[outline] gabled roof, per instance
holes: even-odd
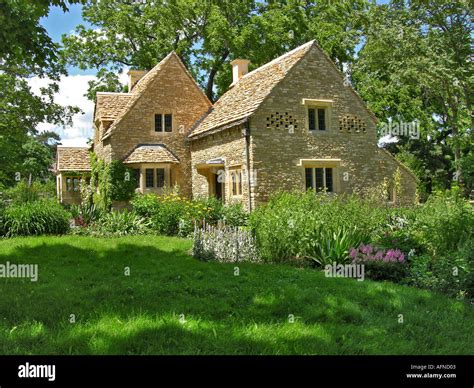
[[[91,171],[90,163],[90,159],[89,148],[85,147],[65,147],[57,146],[57,154],[56,158],[57,162],[57,171]]]
[[[296,63],[300,61],[316,42],[313,40],[302,45],[243,76],[240,80],[219,99],[205,116],[201,118],[192,130],[189,136],[190,138],[197,137],[202,134],[207,133],[220,128],[238,124],[244,122],[246,118],[253,114],[278,83],[283,80]]]
[[[174,51],[169,54],[137,82],[129,95],[129,97],[120,113],[116,118],[112,125],[111,125],[103,136],[101,140],[105,139],[110,136],[120,122],[125,118],[143,94],[147,88],[159,75],[162,70],[171,59],[175,59],[188,77],[206,100],[209,104],[211,106],[210,102],[199,87],[193,77],[188,71],[177,54]]]
[[[133,95],[129,93],[117,93],[101,92],[97,92],[94,119],[114,121],[123,114],[128,102]]]
[[[138,144],[132,151],[129,155],[125,158],[123,163],[127,164],[136,163],[179,163],[179,159],[163,144]]]

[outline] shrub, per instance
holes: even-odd
[[[159,234],[170,235],[178,235],[180,230],[180,221],[186,210],[186,206],[184,202],[180,197],[175,199],[170,199],[160,203],[157,211],[153,214],[151,218],[153,229],[157,231]],[[184,224],[183,226],[181,222],[181,225],[184,229]]]
[[[433,257],[428,254],[414,257],[410,259],[410,267],[408,277],[406,281],[409,285],[441,292],[453,297],[464,298],[473,298],[474,294],[474,239],[470,239],[463,244],[457,251],[441,256]]]
[[[245,226],[248,224],[249,214],[243,208],[242,204],[232,204],[226,205],[221,207],[220,217],[225,224],[225,225],[234,227]]]
[[[70,209],[71,214],[75,221],[75,225],[84,227],[89,225],[94,222],[99,220],[103,214],[103,210],[92,203],[83,202],[79,205],[72,205]]]
[[[196,227],[194,233],[193,256],[202,260],[215,260],[221,262],[241,262],[245,261],[252,262],[258,262],[260,261],[255,241],[250,231],[228,226],[222,227],[217,227],[209,225],[200,228]]]
[[[349,254],[355,264],[363,264],[364,266],[365,276],[374,280],[387,280],[395,282],[400,282],[407,276],[407,267],[404,253],[398,249],[388,249],[388,250],[376,248],[369,244],[367,245],[361,244],[359,247],[350,249]]]
[[[3,213],[3,234],[9,237],[14,236],[20,236],[48,234],[65,234],[69,229],[69,220],[70,216],[68,212],[63,209],[57,202],[48,200],[30,202],[20,205],[13,205],[5,209]]]
[[[474,209],[467,200],[463,199],[456,191],[432,194],[426,203],[416,210],[415,219],[411,227],[411,234],[416,242],[420,245],[426,247],[426,249],[432,256],[441,255],[456,251],[460,246],[473,236],[474,230]]]
[[[418,254],[425,253],[427,248],[420,243],[415,237],[413,233],[414,223],[416,213],[414,208],[398,208],[391,210],[387,217],[387,223],[383,226],[379,237],[376,241],[376,245],[388,249],[399,249],[405,253]]]
[[[356,197],[330,196],[309,191],[305,193],[282,193],[272,197],[267,205],[256,209],[250,216],[250,227],[255,232],[259,249],[263,259],[268,261],[297,260],[304,258],[309,258],[322,265],[335,262],[344,263],[348,261],[348,252],[350,248],[364,242],[369,242],[374,234],[378,231],[385,218],[385,210],[372,205],[369,201],[363,201]]]
[[[136,235],[145,234],[150,232],[150,222],[141,217],[135,213],[126,210],[121,212],[117,211],[113,211],[105,214],[94,224],[89,228],[90,234],[101,236],[115,236]]]
[[[151,217],[158,212],[160,206],[160,202],[159,197],[155,194],[136,194],[131,202],[133,209],[139,216],[144,217]]]
[[[55,183],[51,180],[44,183],[36,181],[32,182],[30,186],[26,181],[21,181],[11,188],[5,189],[3,195],[4,199],[13,204],[20,204],[37,201],[41,199],[54,199],[56,195]]]

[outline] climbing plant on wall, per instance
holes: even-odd
[[[133,170],[128,168],[119,161],[113,161],[108,163],[98,158],[93,152],[91,155],[91,180],[90,185],[93,191],[93,202],[98,206],[105,209],[110,209],[113,201],[126,201],[132,198],[135,188],[135,182],[133,178]]]

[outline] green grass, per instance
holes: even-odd
[[[429,292],[388,283],[325,278],[320,272],[281,265],[239,264],[240,276],[234,276],[234,264],[201,263],[187,255],[192,243],[183,239],[146,236],[98,239],[85,236],[18,238],[0,241],[0,262],[39,263],[39,278],[36,283],[26,279],[0,279],[0,354],[323,354],[474,354],[474,311],[468,304]],[[76,314],[76,323],[69,323],[70,314]],[[130,276],[124,276],[125,266],[130,266]],[[289,314],[295,315],[295,324],[288,321]],[[403,314],[404,323],[398,323],[399,314]],[[186,322],[179,322],[182,313]]]

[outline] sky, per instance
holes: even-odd
[[[92,128],[94,104],[84,96],[88,88],[88,82],[96,78],[97,69],[91,69],[83,70],[73,67],[68,67],[68,76],[62,77],[59,86],[59,91],[55,96],[55,101],[62,105],[70,105],[77,106],[84,112],[74,116],[72,127],[65,128],[46,123],[39,124],[38,130],[41,132],[47,130],[52,130],[58,133],[61,137],[61,144],[65,146],[86,146],[88,140],[92,135]],[[77,25],[82,24],[88,27],[92,27],[82,19],[81,10],[81,5],[73,5],[69,7],[69,13],[64,13],[59,7],[52,7],[48,16],[39,21],[55,42],[60,42],[62,34],[67,34],[73,32]],[[40,87],[44,86],[50,81],[47,79],[42,79],[38,77],[33,77],[29,81],[33,91],[38,92]],[[126,81],[126,74],[122,74],[121,79],[124,84]]]
[[[83,112],[83,114],[74,115],[72,127],[65,128],[46,123],[39,124],[38,130],[41,132],[47,130],[52,130],[58,133],[61,137],[61,144],[65,146],[86,146],[88,139],[92,137],[92,128],[94,104],[84,96],[88,88],[88,82],[95,79],[97,69],[91,69],[83,70],[73,67],[68,67],[68,76],[63,77],[59,84],[59,91],[55,96],[55,101],[62,105],[69,105],[78,106]],[[81,10],[82,6],[78,4],[69,6],[69,13],[64,13],[59,7],[52,7],[48,16],[42,19],[41,23],[55,42],[60,42],[63,34],[72,33],[77,26],[82,24],[88,27],[92,26],[82,19]],[[34,77],[29,80],[30,85],[34,91],[39,92],[39,88],[46,85],[49,81],[38,77]],[[120,75],[121,82],[125,84],[127,80],[126,71]],[[384,3],[388,0],[379,0],[378,3]]]

